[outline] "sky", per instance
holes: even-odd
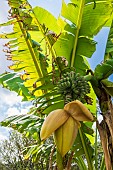
[[[7,90],[0,87],[0,121],[1,121],[8,116],[10,116],[16,114],[26,114],[31,105],[30,103],[22,102],[20,101],[23,99],[14,92],[11,92]],[[105,47],[107,38],[108,36],[109,29],[107,28],[103,28],[100,32],[94,39],[98,42],[97,45],[97,49],[93,56],[89,61],[91,65],[91,68],[94,69],[96,64],[101,62],[102,61],[102,57],[104,53],[103,48]],[[43,7],[49,11],[58,18],[58,14],[59,15],[61,7],[61,0],[29,0],[29,2],[33,7],[38,6],[39,6]],[[6,71],[6,70],[9,71],[7,65],[8,67],[11,63],[11,62],[6,60],[5,54],[3,51],[3,44],[4,44],[8,41],[4,40],[0,40],[0,74]],[[6,0],[2,0],[1,8],[0,13],[0,23],[6,22],[7,21],[8,13],[9,8]],[[9,129],[2,127],[0,127],[0,139],[7,139]],[[11,27],[2,28],[4,27],[0,28],[0,34],[6,31],[9,32],[11,31]],[[69,0],[65,0],[65,2],[69,2]]]

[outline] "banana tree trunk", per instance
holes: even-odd
[[[107,93],[102,87],[101,85],[99,88],[100,92],[98,96],[100,108],[102,112],[103,120],[99,123],[97,120],[97,127],[99,132],[102,145],[105,159],[106,169],[107,170],[113,170],[113,107],[112,103],[111,98]]]

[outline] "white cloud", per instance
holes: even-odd
[[[12,106],[15,104],[20,103],[22,99],[22,97],[20,96],[16,96],[18,95],[14,92],[9,92],[8,90],[4,89],[2,90],[1,91],[1,96],[0,96],[2,103],[11,107]]]
[[[11,92],[6,89],[4,89],[0,88],[0,102],[1,100],[0,107],[0,113],[3,113],[1,114],[0,115],[0,120],[4,120],[4,118],[15,115],[26,114],[27,114],[32,104],[29,102],[22,102],[22,97],[17,95],[16,93],[11,91]]]
[[[7,117],[17,115],[23,114],[27,114],[27,111],[28,113],[30,106],[31,108],[31,104],[28,102],[21,102],[22,98],[23,97],[17,96],[18,95],[14,92],[11,92],[6,89],[4,89],[0,87],[0,102],[1,100],[0,105],[0,121],[4,120]],[[8,128],[0,127],[0,140],[8,139],[10,129]]]
[[[32,105],[32,103],[30,102],[22,102],[22,97],[18,96],[16,93],[11,91],[11,93],[9,90],[5,89],[2,89],[0,86],[0,121],[2,121],[6,118],[10,116],[18,115],[23,114],[27,114],[29,110]]]
[[[14,92],[11,92],[6,89],[4,89],[0,88],[0,102],[1,100],[0,107],[0,121],[4,120],[7,117],[17,115],[23,114],[27,114],[27,111],[28,113],[30,106],[31,108],[31,104],[26,102],[21,102],[22,98],[23,97],[17,96],[18,95]],[[8,139],[10,129],[9,128],[1,127],[0,128],[0,140]]]
[[[9,139],[8,138],[8,136],[1,134],[0,135],[0,141],[3,140]]]
[[[15,107],[11,107],[13,108],[9,108],[5,114],[9,117],[10,116],[12,116],[20,114],[18,109]]]
[[[6,115],[7,117],[16,115],[27,114],[27,113],[29,109],[28,108],[24,109],[22,109],[20,110],[15,107],[11,107],[13,108],[9,108],[6,113]]]
[[[26,107],[28,108],[21,109],[20,115],[21,114],[27,114],[31,106]]]

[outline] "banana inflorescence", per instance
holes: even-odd
[[[59,82],[58,83],[57,88],[58,86],[58,91],[62,96],[63,94],[64,99],[68,101],[65,103],[67,103],[74,100],[78,99],[78,100],[82,101],[86,95],[86,94],[90,93],[90,87],[88,83],[85,79],[83,75],[82,77],[79,73],[76,73],[72,71],[70,72],[68,72],[64,74],[63,75]]]
[[[62,156],[62,157],[69,151],[75,140],[77,135],[78,129],[80,126],[80,122],[78,121],[93,121],[93,117],[89,110],[87,109],[85,105],[78,100],[76,100],[69,103],[64,106],[64,109],[58,109],[51,112],[47,117],[44,122],[42,126],[40,136],[42,141],[43,140],[47,139],[54,131],[54,137],[56,145],[58,150]]]

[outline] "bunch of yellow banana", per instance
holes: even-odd
[[[64,106],[64,109],[58,109],[53,111],[48,115],[43,124],[41,129],[41,133],[40,134],[41,140],[45,140],[46,139],[54,132],[54,137],[56,145],[58,150],[62,156],[62,157],[69,151],[75,140],[78,132],[78,128],[80,127],[80,122],[78,121],[93,121],[93,117],[89,110],[88,110],[84,104],[77,100],[76,100],[69,103]]]

